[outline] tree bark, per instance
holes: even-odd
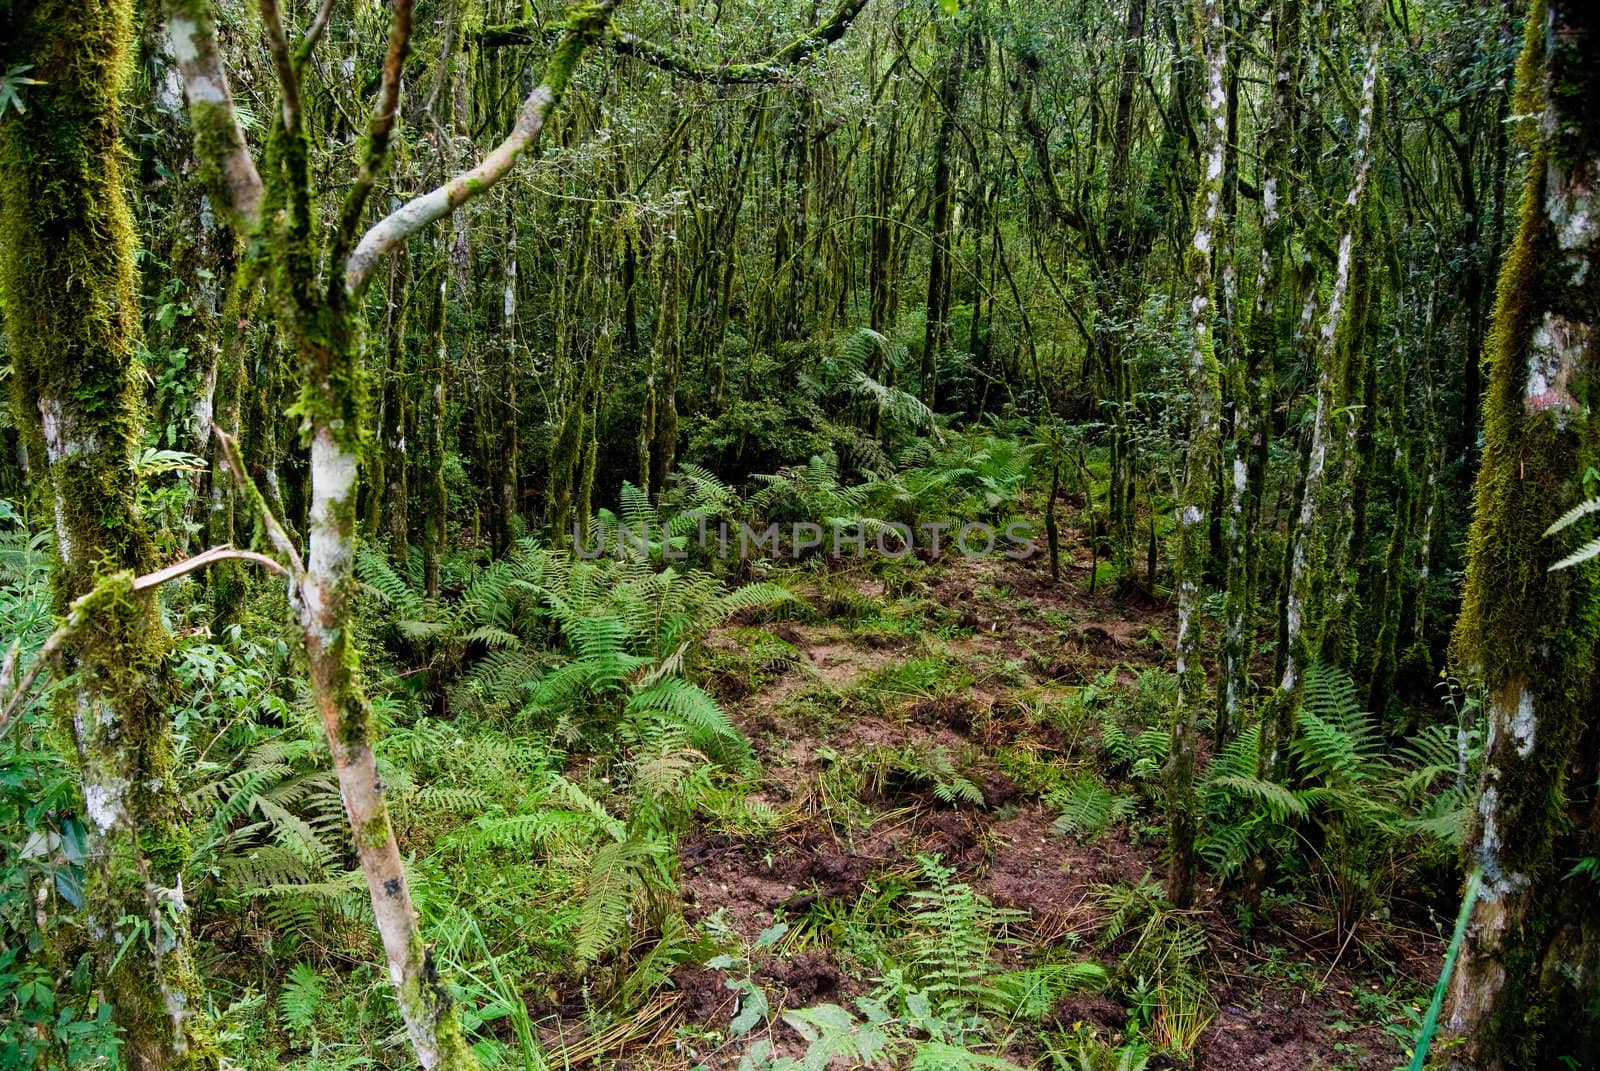
[[[1335,490],[1328,478],[1329,466],[1336,462],[1341,444],[1335,421],[1345,396],[1346,346],[1352,318],[1348,315],[1368,176],[1371,168],[1371,141],[1378,76],[1378,46],[1375,38],[1368,46],[1353,155],[1354,176],[1341,213],[1341,233],[1333,282],[1315,352],[1316,383],[1313,424],[1298,517],[1291,532],[1292,546],[1285,583],[1281,677],[1264,726],[1262,751],[1274,773],[1280,773],[1294,729],[1294,713],[1304,670],[1314,655],[1320,624],[1320,604],[1329,549],[1340,538],[1346,515],[1330,497]]]
[[[168,660],[171,639],[161,623],[154,590],[135,590],[131,577],[151,571],[155,554],[137,507],[133,457],[143,416],[135,350],[139,333],[132,221],[126,195],[119,117],[133,27],[132,3],[55,1],[0,11],[0,68],[34,66],[23,108],[0,117],[0,286],[16,381],[17,417],[32,457],[44,459],[55,522],[54,600],[62,618],[75,598],[95,591],[91,606],[79,604],[86,623],[62,643],[60,670],[75,674],[75,685],[58,692],[58,718],[76,742],[91,848],[85,894],[88,930],[98,936],[102,975],[122,1037],[122,1061],[131,1070],[217,1068],[220,1057],[206,1021],[204,992],[194,969],[189,917],[181,879],[185,842],[167,705],[173,696]]]
[[[1167,883],[1167,897],[1178,907],[1188,907],[1194,897],[1196,821],[1194,791],[1198,726],[1207,680],[1200,658],[1202,584],[1208,548],[1208,513],[1220,441],[1220,384],[1215,343],[1215,289],[1212,264],[1221,220],[1227,128],[1226,37],[1220,0],[1198,0],[1194,15],[1195,48],[1205,64],[1204,110],[1200,128],[1201,180],[1196,197],[1194,231],[1185,261],[1193,286],[1188,322],[1191,339],[1189,431],[1178,518],[1176,669],[1180,688],[1179,706],[1174,716],[1167,771],[1170,866]]]
[[[1453,660],[1487,686],[1490,737],[1466,859],[1483,873],[1450,991],[1444,1029],[1463,1040],[1449,1055],[1450,1067],[1483,1071],[1600,1064],[1600,903],[1587,876],[1564,873],[1573,860],[1600,855],[1600,813],[1596,789],[1600,736],[1593,721],[1600,618],[1600,561],[1550,572],[1566,543],[1543,536],[1545,526],[1583,498],[1582,476],[1600,455],[1600,426],[1591,408],[1600,379],[1600,306],[1593,276],[1600,268],[1600,121],[1600,17],[1593,6],[1572,0],[1551,0],[1531,7],[1518,73],[1517,104],[1532,150],[1518,232],[1502,268],[1488,354],[1490,382],[1483,415],[1484,453],[1477,483],[1463,607],[1453,639]]]

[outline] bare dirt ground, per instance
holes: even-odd
[[[903,635],[851,630],[828,618],[766,626],[800,651],[800,658],[753,684],[731,683],[723,705],[755,745],[763,776],[755,796],[786,816],[774,840],[743,842],[721,834],[686,838],[681,848],[682,894],[689,922],[702,925],[711,914],[749,943],[777,921],[797,919],[820,902],[844,906],[872,892],[886,874],[914,872],[916,856],[934,853],[997,906],[1025,912],[1022,948],[1070,940],[1091,959],[1104,919],[1096,904],[1096,887],[1162,876],[1157,816],[1144,815],[1145,831],[1117,825],[1098,839],[1074,839],[1052,830],[1053,814],[993,764],[977,763],[984,803],[951,805],[903,786],[866,803],[875,810],[867,824],[842,831],[831,819],[821,776],[828,762],[875,747],[923,744],[974,753],[999,746],[1032,749],[1046,757],[1091,762],[1092,744],[1026,717],[1026,701],[1081,685],[1108,671],[1130,684],[1143,668],[1168,665],[1174,616],[1161,601],[1139,592],[1083,594],[1088,562],[1070,563],[1060,584],[1050,583],[1044,562],[946,560],[924,571],[913,591],[948,628],[939,640],[909,628]],[[1157,1055],[1150,1067],[1271,1071],[1391,1068],[1403,1062],[1400,1043],[1378,1025],[1396,1016],[1381,994],[1418,992],[1436,977],[1442,946],[1424,919],[1409,927],[1376,924],[1347,942],[1305,913],[1276,909],[1247,936],[1237,923],[1229,894],[1202,888],[1192,918],[1206,931],[1214,1014],[1187,1063]],[[734,1068],[749,1041],[720,1041],[738,1000],[720,971],[688,965],[673,972],[674,1002],[620,1066]],[[876,979],[835,948],[778,944],[751,966],[774,1009],[850,1002],[871,989]],[[954,694],[820,717],[865,677],[930,649],[973,668],[971,685]],[[1047,1021],[1013,1043],[1005,1055],[1025,1065],[1051,1066],[1036,1042],[1041,1031],[1093,1029],[1111,1041],[1126,1027],[1127,1011],[1102,995],[1062,1000]],[[798,1056],[801,1040],[780,1022],[769,1034],[779,1051]],[[863,595],[883,599],[883,582],[866,577],[855,582]],[[735,649],[732,636],[717,636],[711,646]]]

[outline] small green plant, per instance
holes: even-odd
[[[1101,834],[1110,826],[1131,817],[1136,812],[1136,797],[1115,794],[1090,772],[1076,773],[1064,786],[1051,792],[1046,798],[1045,803],[1058,814],[1053,827],[1059,832],[1092,838]]]

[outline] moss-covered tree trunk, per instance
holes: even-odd
[[[87,623],[61,649],[75,684],[58,693],[59,716],[77,745],[91,850],[85,901],[89,930],[100,938],[104,990],[122,1033],[124,1066],[135,1071],[218,1066],[218,1051],[206,1032],[204,994],[195,973],[181,875],[187,853],[166,707],[172,696],[167,660],[170,640],[160,621],[154,591],[135,593],[130,579],[157,564],[136,504],[137,479],[132,468],[143,412],[135,350],[139,332],[134,250],[118,121],[132,31],[132,3],[55,1],[0,9],[0,69],[32,66],[23,104],[0,117],[0,288],[13,360],[17,414],[33,457],[45,459],[55,522],[57,562],[52,583],[58,613],[104,578],[123,577],[99,586]]]
[[[447,264],[438,269],[439,278],[429,332],[425,381],[427,392],[421,506],[422,510],[421,537],[425,593],[429,599],[440,596],[441,562],[447,550],[449,495],[444,473],[446,450],[446,395],[448,362],[446,331],[450,271]]]
[[[1368,176],[1371,168],[1371,146],[1377,89],[1379,52],[1375,38],[1368,44],[1352,163],[1354,172],[1347,197],[1340,210],[1340,234],[1335,271],[1322,328],[1315,347],[1316,383],[1312,429],[1298,514],[1291,531],[1282,627],[1281,676],[1263,727],[1263,752],[1272,771],[1280,774],[1294,728],[1294,716],[1304,671],[1318,650],[1330,550],[1343,542],[1349,518],[1339,499],[1340,488],[1331,478],[1343,444],[1336,421],[1347,396],[1345,390],[1349,336],[1365,329],[1364,320],[1354,320],[1350,313]]]
[[[1263,135],[1261,195],[1261,246],[1252,311],[1242,333],[1243,358],[1229,363],[1235,410],[1227,457],[1226,585],[1223,636],[1219,652],[1218,708],[1214,734],[1219,745],[1225,742],[1239,722],[1247,692],[1250,655],[1254,645],[1254,563],[1258,538],[1248,513],[1252,495],[1259,494],[1262,472],[1252,472],[1251,458],[1267,435],[1271,413],[1271,385],[1276,378],[1277,308],[1289,233],[1283,202],[1290,188],[1289,152],[1300,63],[1299,0],[1275,0],[1273,15],[1274,49],[1274,95],[1272,111]]]
[[[1189,906],[1194,894],[1196,826],[1194,792],[1198,723],[1206,687],[1206,674],[1200,659],[1202,584],[1207,558],[1209,509],[1220,441],[1220,382],[1215,343],[1215,291],[1212,264],[1221,219],[1227,118],[1225,34],[1220,0],[1200,0],[1194,13],[1196,49],[1205,64],[1204,109],[1200,124],[1201,180],[1196,199],[1194,228],[1186,263],[1193,286],[1190,310],[1189,431],[1178,518],[1179,546],[1177,564],[1178,621],[1176,656],[1181,699],[1174,717],[1167,773],[1170,866],[1166,894],[1179,907]]]
[[[930,250],[923,352],[921,360],[922,400],[931,409],[935,406],[939,357],[948,339],[948,320],[951,295],[950,271],[951,263],[951,160],[965,51],[963,34],[941,23],[940,28],[945,50],[943,75],[937,97],[939,112],[938,132],[933,148],[932,217],[930,223]]]
[[[496,491],[497,503],[497,549],[502,553],[509,549],[517,534],[520,513],[521,499],[518,387],[519,376],[516,332],[518,271],[515,222],[508,218],[506,225],[498,347],[495,352],[501,361],[500,424],[498,431],[499,465]]]
[[[1487,689],[1491,737],[1466,859],[1484,875],[1450,991],[1445,1028],[1464,1042],[1450,1054],[1451,1066],[1492,1071],[1537,1067],[1600,1066],[1600,901],[1591,877],[1572,872],[1575,860],[1600,856],[1600,815],[1596,781],[1600,734],[1596,721],[1597,639],[1600,635],[1600,562],[1550,572],[1569,545],[1542,535],[1547,525],[1584,498],[1583,473],[1599,462],[1600,292],[1600,107],[1600,11],[1579,0],[1550,0],[1530,10],[1514,108],[1533,144],[1518,233],[1503,265],[1487,356],[1490,384],[1485,398],[1483,462],[1477,480],[1464,603],[1452,644],[1457,667],[1482,679]]]

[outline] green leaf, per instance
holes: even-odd
[[[730,1035],[734,1037],[743,1036],[765,1021],[770,1012],[770,1006],[761,988],[749,979],[728,981],[727,987],[741,994],[738,1011],[729,1024]]]
[[[47,84],[40,80],[25,77],[25,72],[32,70],[32,64],[11,67],[0,79],[0,116],[4,116],[8,108],[14,107],[19,114],[24,114],[26,110],[17,87],[28,85],[38,85]]]

